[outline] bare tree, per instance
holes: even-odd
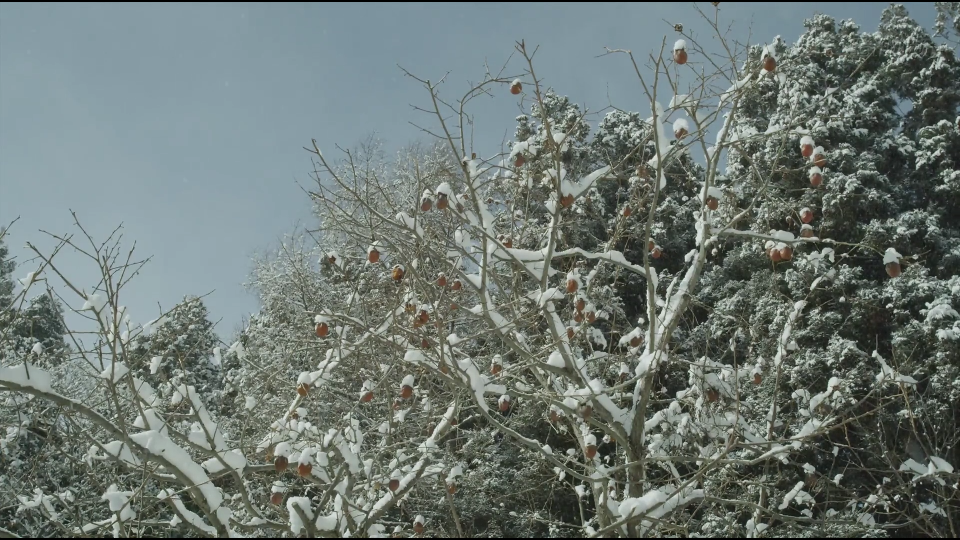
[[[710,523],[743,515],[742,531],[753,538],[777,526],[807,526],[849,535],[876,527],[874,511],[892,496],[863,488],[832,500],[816,490],[818,473],[803,466],[802,452],[834,437],[881,406],[907,401],[915,381],[875,352],[877,378],[859,395],[836,380],[816,389],[789,378],[784,367],[796,350],[791,334],[821,283],[830,279],[835,247],[877,252],[876,246],[838,242],[812,234],[806,208],[796,210],[800,231],[770,230],[757,207],[781,193],[771,187],[786,175],[803,176],[814,188],[822,182],[828,159],[805,127],[812,109],[798,104],[787,123],[750,131],[743,97],[781,79],[775,47],[737,47],[706,14],[724,53],[711,53],[690,34],[649,56],[645,70],[630,50],[608,50],[627,59],[651,108],[640,139],[602,164],[576,157],[583,116],[557,119],[554,99],[535,70],[535,49],[516,43],[524,72],[517,77],[489,72],[456,102],[444,98],[437,83],[406,73],[426,88],[435,146],[410,148],[391,166],[370,146],[334,162],[312,144],[317,188],[310,192],[321,220],[314,249],[290,241],[275,261],[261,261],[257,280],[272,287],[278,321],[255,347],[238,340],[224,355],[230,392],[246,406],[217,418],[190,385],[153,387],[132,370],[131,342],[151,328],[134,328],[119,302],[120,291],[142,264],[120,251],[117,239],[81,247],[70,236],[59,239],[99,266],[102,279],[91,294],[74,284],[50,256],[35,251],[42,265],[33,276],[55,275],[85,303],[79,310],[96,329],[88,335],[71,333],[77,356],[95,384],[89,400],[72,396],[31,358],[4,359],[0,389],[56,406],[71,435],[90,447],[82,459],[90,470],[110,467],[111,481],[90,474],[81,492],[21,494],[20,506],[63,534],[151,534],[174,525],[190,535],[213,536],[253,533],[323,536],[382,536],[390,531],[465,535],[455,495],[470,473],[458,456],[458,431],[470,425],[493,428],[566,483],[578,506],[572,520],[550,524],[563,534],[632,537],[709,530]],[[750,243],[774,263],[791,260],[798,249],[811,248],[809,297],[783,301],[770,355],[720,361],[687,353],[679,345],[702,278],[722,243]],[[532,114],[530,137],[491,157],[479,157],[469,144],[470,100],[506,86]],[[957,478],[947,461],[924,453],[912,471],[944,486]],[[443,497],[451,526],[430,523],[404,506]],[[599,219],[607,225],[600,247],[578,245],[577,228]],[[683,234],[692,243],[666,268],[656,262]],[[787,486],[777,477],[780,464],[804,469],[807,479]],[[678,207],[667,191],[690,194],[669,232],[662,217]],[[615,292],[631,279],[643,283],[640,298],[622,298]],[[625,186],[613,200],[613,215],[603,205],[603,183]],[[686,376],[682,389],[664,393],[667,374]],[[883,261],[892,276],[903,256],[888,250]],[[758,144],[777,149],[772,160],[750,150]],[[798,170],[786,165],[799,152],[806,159]],[[901,463],[890,459],[890,476],[900,476]],[[740,165],[721,174],[723,160],[736,160]]]

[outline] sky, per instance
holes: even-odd
[[[17,278],[36,268],[27,241],[47,254],[57,243],[40,229],[56,234],[78,233],[70,209],[95,239],[102,241],[122,222],[124,251],[136,243],[136,255],[153,257],[120,297],[136,323],[153,319],[187,295],[203,295],[221,338],[228,341],[259,302],[246,288],[255,255],[276,251],[282,238],[299,228],[315,225],[304,189],[312,186],[310,155],[302,148],[315,138],[325,156],[335,155],[335,145],[350,148],[375,135],[389,152],[428,137],[410,123],[427,120],[410,105],[425,105],[429,96],[418,82],[404,76],[398,66],[433,82],[445,76],[444,95],[459,95],[484,75],[484,62],[497,69],[509,58],[516,40],[540,47],[534,68],[546,84],[595,112],[612,104],[627,110],[650,111],[625,55],[601,56],[605,47],[630,49],[642,56],[679,37],[671,27],[678,22],[713,44],[691,3],[516,3],[330,3],[0,4],[0,227],[19,217],[6,241],[19,264]],[[855,20],[865,32],[875,30],[885,3],[769,3],[721,2],[719,18],[735,40],[763,45],[779,35],[791,43],[803,32],[803,20],[817,13]],[[475,131],[478,154],[489,157],[512,131],[519,104],[504,87],[477,102]],[[88,292],[99,279],[91,262],[70,251],[62,253],[62,269]],[[933,3],[906,3],[912,16],[929,29],[934,21]],[[520,75],[523,66],[514,58],[505,72]],[[67,295],[69,305],[79,308],[82,302]],[[697,5],[712,14],[714,8],[704,1]]]

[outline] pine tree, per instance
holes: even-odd
[[[21,494],[37,486],[47,489],[61,489],[71,484],[71,475],[67,467],[51,467],[49,463],[62,461],[62,452],[72,448],[73,441],[67,435],[68,430],[58,408],[50,406],[41,400],[7,397],[7,404],[12,406],[0,409],[0,423],[7,428],[0,438],[0,480],[5,495],[0,498],[0,521],[5,523],[17,519],[16,504],[10,506],[12,494]],[[59,369],[70,352],[64,337],[67,331],[64,323],[62,305],[47,292],[34,297],[21,310],[14,303],[14,284],[11,277],[16,267],[3,241],[4,231],[0,230],[0,369],[24,362],[30,363],[34,368]]]
[[[4,349],[11,350],[15,345],[15,338],[12,331],[7,331],[16,314],[16,310],[13,301],[14,284],[12,276],[17,264],[9,257],[9,251],[5,243],[6,229],[0,229],[0,359],[4,354]]]
[[[65,337],[67,330],[63,317],[63,308],[56,299],[52,298],[49,293],[43,293],[31,299],[25,308],[18,313],[11,328],[16,342],[15,348],[24,356],[38,344],[42,347],[42,357],[46,366],[60,363],[68,349]]]
[[[162,381],[175,388],[182,384],[194,386],[209,407],[218,402],[222,389],[221,368],[214,352],[220,342],[208,317],[208,311],[201,298],[195,297],[185,297],[183,301],[162,318],[150,334],[138,338],[132,349],[135,361],[130,368],[139,370],[139,375],[148,380]],[[154,365],[157,369],[153,374]],[[160,358],[158,363],[154,358]]]
[[[6,310],[11,306],[14,285],[11,277],[16,265],[14,261],[9,258],[9,251],[4,241],[4,231],[0,229],[0,310]]]
[[[9,258],[9,252],[0,233],[0,336],[9,356],[23,358],[34,352],[34,346],[40,344],[39,362],[47,367],[61,363],[68,349],[64,336],[67,332],[63,317],[63,306],[48,292],[39,294],[30,299],[22,309],[13,305],[14,283],[11,276],[16,267],[15,262]]]
[[[806,22],[807,30],[794,46],[781,48],[780,68],[792,82],[785,87],[772,80],[747,97],[744,104],[753,123],[746,129],[759,131],[800,122],[826,151],[823,187],[814,188],[808,179],[808,166],[797,152],[778,178],[764,186],[745,186],[743,205],[763,191],[775,194],[760,201],[756,212],[770,229],[800,230],[802,208],[812,209],[814,234],[837,242],[799,250],[790,262],[770,263],[759,256],[757,245],[743,244],[721,254],[720,264],[705,275],[697,302],[713,308],[691,336],[695,351],[709,352],[709,342],[730,343],[726,362],[750,362],[759,356],[758,367],[766,366],[756,395],[743,395],[744,402],[761,412],[772,398],[785,425],[828,414],[854,419],[878,403],[865,397],[876,393],[877,362],[883,359],[922,382],[909,402],[896,399],[898,389],[880,390],[886,406],[869,421],[851,421],[842,438],[828,437],[807,458],[817,474],[827,478],[844,468],[844,483],[821,490],[868,495],[877,485],[868,470],[889,465],[889,455],[903,456],[908,442],[921,440],[925,453],[955,462],[959,456],[952,439],[939,430],[955,431],[960,399],[955,383],[960,361],[954,316],[960,305],[957,283],[960,234],[955,213],[957,168],[957,93],[960,81],[955,52],[936,44],[900,5],[885,9],[878,33],[862,33],[854,23],[818,16]],[[763,169],[784,153],[779,144],[747,144],[730,155],[727,176],[745,175],[755,163]],[[782,384],[788,381],[816,389],[830,383],[836,397],[813,404],[808,396],[788,396]],[[889,246],[906,255],[904,276],[890,280],[880,259]],[[784,351],[778,340],[796,301],[807,302]],[[896,482],[883,488],[887,494],[911,487]],[[948,527],[934,518],[923,534]],[[860,404],[844,411],[840,395]],[[789,411],[795,400],[806,417]],[[898,104],[905,102],[913,106],[905,114]],[[904,410],[910,410],[910,423],[904,423]],[[932,502],[927,493],[918,502]]]
[[[937,36],[942,36],[950,40],[951,36],[954,40],[960,36],[960,2],[935,2],[935,6],[937,13],[936,22],[934,28]]]

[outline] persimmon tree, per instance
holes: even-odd
[[[960,289],[949,253],[958,246],[955,218],[932,204],[920,238],[918,201],[955,183],[956,112],[958,63],[898,8],[889,9],[876,35],[817,16],[797,44],[738,45],[725,37],[714,14],[704,16],[717,46],[683,31],[647,57],[616,48],[606,52],[633,72],[649,110],[608,112],[591,132],[588,113],[544,85],[535,67],[536,50],[518,41],[516,60],[451,100],[436,82],[405,73],[425,88],[423,131],[437,139],[387,160],[373,145],[332,158],[313,142],[317,228],[284,243],[277,257],[259,260],[253,281],[265,304],[231,346],[216,349],[224,384],[217,411],[183,378],[148,383],[144,342],[160,321],[135,327],[120,303],[120,292],[138,265],[114,243],[79,245],[69,236],[59,240],[87,255],[103,276],[91,293],[72,283],[51,256],[35,251],[39,266],[27,277],[57,276],[78,298],[95,340],[71,328],[76,378],[88,380],[86,399],[24,354],[4,358],[0,383],[20,407],[52,403],[76,445],[62,448],[78,467],[79,488],[18,493],[18,512],[30,518],[24,532],[149,534],[172,527],[188,535],[279,534],[342,536],[506,534],[524,519],[526,535],[571,536],[877,534],[886,526],[955,536],[957,503],[956,445],[949,436],[931,437],[934,415],[957,418],[949,376],[957,371],[957,334],[950,327]],[[472,147],[471,130],[485,128],[469,111],[481,96],[522,108],[514,137],[501,152]],[[909,196],[890,197],[889,178],[911,179]],[[931,369],[918,365],[903,344],[939,360]],[[914,100],[915,111],[898,118],[892,96]],[[926,243],[946,254],[938,263],[920,259]],[[884,314],[880,301],[897,304],[894,320]],[[896,200],[899,217],[879,200]]]

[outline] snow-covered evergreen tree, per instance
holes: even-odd
[[[64,336],[67,332],[63,317],[63,308],[48,290],[40,293],[42,282],[34,279],[34,274],[30,273],[19,281],[22,287],[21,292],[14,296],[15,286],[13,274],[16,270],[16,265],[5,244],[6,230],[0,230],[0,357],[7,356],[22,358],[32,354],[41,359],[41,363],[47,366],[56,365],[63,360],[67,347]],[[29,294],[36,294],[29,301],[25,301]]]
[[[745,94],[744,107],[750,111],[750,134],[788,125],[801,125],[824,151],[822,186],[811,185],[809,167],[795,150],[770,182],[743,182],[742,205],[755,202],[759,231],[789,227],[796,234],[824,237],[824,242],[803,245],[793,253],[791,263],[764,264],[758,245],[744,244],[720,250],[721,263],[705,274],[697,302],[713,307],[689,341],[695,354],[718,355],[728,363],[755,362],[761,373],[756,391],[740,394],[739,401],[764,416],[774,406],[783,428],[832,417],[846,424],[842,432],[826,436],[804,453],[809,469],[807,489],[836,501],[856,500],[878,512],[877,520],[911,520],[944,500],[914,491],[915,477],[891,476],[879,486],[873,470],[899,467],[908,455],[927,466],[927,455],[957,462],[954,438],[943,436],[944,419],[954,433],[959,412],[956,386],[958,347],[951,335],[960,301],[957,285],[960,233],[953,208],[957,191],[947,186],[957,178],[957,95],[960,74],[954,50],[936,44],[900,5],[885,10],[878,33],[862,33],[856,25],[821,16],[812,19],[796,45],[778,50],[779,71],[787,75],[787,84],[771,81]],[[726,177],[746,178],[752,169],[773,170],[785,152],[777,142],[745,144],[731,152]],[[875,371],[888,363],[919,382],[879,387]],[[936,515],[921,519],[923,534],[941,534],[950,527]],[[895,279],[889,278],[884,255],[891,248],[900,256]],[[748,498],[751,492],[731,483],[731,498]],[[794,330],[785,344],[779,334],[788,323]],[[907,454],[905,448],[919,443],[924,452]],[[825,385],[833,390],[825,396],[812,389]],[[811,389],[797,394],[789,389],[800,385]],[[783,496],[794,486],[785,481]],[[843,482],[831,481],[843,473]]]
[[[54,298],[47,293],[43,293],[32,298],[16,317],[10,329],[15,341],[14,348],[24,354],[33,351],[39,344],[44,359],[44,363],[48,365],[62,361],[67,348],[67,344],[64,339],[67,329],[63,319],[63,308]]]
[[[17,496],[37,488],[60,491],[72,483],[71,466],[56,467],[49,464],[63,461],[64,451],[72,446],[69,431],[59,410],[43,400],[20,394],[0,395],[0,424],[4,429],[0,436],[0,524],[23,518],[52,535],[53,526],[42,516],[19,517]],[[7,230],[0,230],[0,366],[29,362],[39,368],[60,371],[70,351],[65,339],[67,331],[63,318],[63,308],[48,290],[41,293],[43,281],[34,279],[32,272],[18,280],[21,286],[17,295],[13,277],[17,267],[4,243]],[[25,302],[29,294],[37,295]]]
[[[0,230],[0,309],[6,310],[10,307],[13,297],[14,284],[12,278],[12,273],[15,269],[15,262],[9,257],[9,250],[5,244],[4,239],[6,232],[5,230]]]
[[[194,386],[210,407],[217,402],[222,388],[221,373],[221,364],[223,353],[218,346],[219,340],[214,330],[214,324],[208,319],[208,310],[200,297],[185,297],[183,301],[154,323],[148,335],[142,335],[133,341],[131,350],[134,361],[130,367],[139,370],[141,376],[156,384],[161,382],[171,384],[175,387],[184,384]]]
[[[960,2],[935,2],[936,13],[935,35],[945,37],[949,40],[952,36],[954,44],[957,38],[960,38]]]

